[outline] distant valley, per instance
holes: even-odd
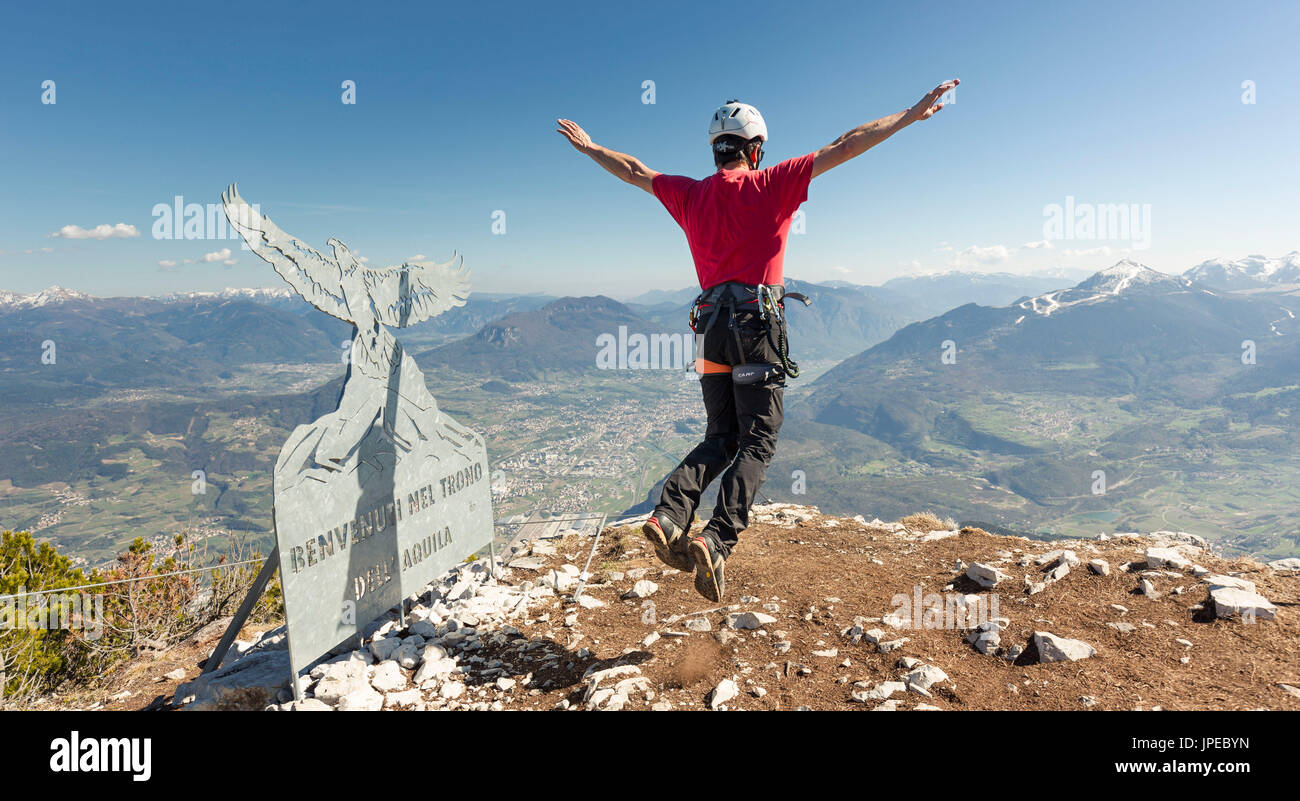
[[[787,282],[815,300],[788,308],[793,354],[806,368],[788,391],[786,429],[764,495],[845,512],[868,509],[884,517],[925,509],[988,526],[1049,537],[1123,530],[1181,529],[1208,536],[1232,550],[1274,557],[1297,554],[1299,358],[1295,314],[1300,308],[1290,256],[1206,263],[1173,277],[1124,261],[1071,286],[1049,278],[960,274],[901,279],[876,287]],[[0,527],[31,529],[92,564],[110,558],[136,535],[164,541],[177,530],[240,530],[266,545],[270,540],[270,468],[291,427],[333,408],[341,385],[348,328],[283,289],[180,294],[159,298],[93,298],[57,288],[35,295],[0,294],[0,392],[7,410],[0,431]],[[620,333],[690,337],[684,318],[694,289],[632,298],[473,295],[467,305],[398,335],[422,365],[442,408],[485,433],[497,478],[497,517],[534,510],[619,512],[644,506],[657,482],[694,442],[704,422],[697,387],[686,369],[604,370],[597,365],[598,337]],[[1243,363],[1244,341],[1253,342],[1253,363]]]

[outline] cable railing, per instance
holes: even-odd
[[[232,562],[216,564],[204,567],[192,568],[101,582],[0,595],[0,602],[29,597],[60,593],[70,592],[142,581],[154,581],[172,576],[210,572],[249,564],[265,562],[266,556]],[[559,518],[553,517],[515,521],[504,521],[494,522],[494,528],[546,524],[564,522],[603,522],[607,517],[601,513],[584,513],[576,516]]]

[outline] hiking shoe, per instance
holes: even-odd
[[[671,521],[651,515],[642,528],[642,532],[654,548],[656,554],[660,561],[672,568],[684,571],[690,571],[694,565],[690,555],[684,552],[681,533]]]
[[[691,539],[688,550],[695,564],[695,588],[704,598],[719,604],[725,591],[724,559],[718,550],[707,537],[701,535]]]

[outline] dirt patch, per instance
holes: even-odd
[[[993,535],[972,527],[946,538],[919,542],[924,523],[905,535],[847,520],[814,515],[791,526],[757,523],[745,532],[727,565],[727,606],[720,609],[695,593],[689,573],[665,570],[633,528],[606,531],[593,563],[602,567],[584,593],[604,602],[598,609],[574,608],[565,598],[517,625],[528,638],[555,638],[571,655],[585,650],[608,666],[635,658],[655,688],[654,698],[635,702],[631,709],[666,702],[676,709],[698,709],[717,682],[733,677],[742,693],[727,706],[746,709],[870,709],[850,698],[854,682],[876,683],[901,676],[900,659],[908,657],[938,666],[950,677],[926,697],[907,692],[897,697],[903,710],[924,703],[946,709],[1300,709],[1300,701],[1277,685],[1300,683],[1300,636],[1295,605],[1300,598],[1300,577],[1275,572],[1250,560],[1222,560],[1208,554],[1194,560],[1213,571],[1243,575],[1278,607],[1277,619],[1248,625],[1215,619],[1199,608],[1208,598],[1208,587],[1192,575],[1153,578],[1162,595],[1154,600],[1133,592],[1141,576],[1118,568],[1126,562],[1142,567],[1147,542],[1139,539],[1054,543]],[[1087,641],[1098,650],[1095,657],[1077,662],[1039,664],[978,653],[966,640],[967,630],[890,627],[874,621],[865,625],[907,642],[888,654],[842,635],[857,619],[878,620],[918,597],[943,592],[974,593],[998,602],[997,615],[1011,619],[1002,643],[1030,648],[1034,631]],[[1073,547],[1084,563],[1036,595],[1026,594],[1025,577],[1041,582],[1045,566],[1017,562],[1062,547]],[[563,686],[512,701],[511,708],[550,709],[563,697],[580,698],[582,672],[576,669],[549,678]],[[970,583],[956,567],[959,562],[990,562],[1009,575],[993,594]],[[726,613],[741,610],[763,611],[777,619],[756,632],[725,629]],[[629,573],[641,566],[660,588],[649,599],[620,600],[636,579]],[[565,563],[565,554],[586,556],[592,540],[572,538],[560,542],[552,567]],[[1111,576],[1093,575],[1085,563],[1098,557],[1111,563]],[[539,574],[515,569],[507,581],[536,580]],[[711,631],[686,629],[691,618],[708,619]],[[557,626],[572,610],[578,613],[577,626]],[[1131,624],[1131,634],[1106,625],[1112,621]]]
[[[665,684],[670,687],[681,689],[692,689],[703,682],[719,668],[725,666],[726,658],[719,643],[710,639],[702,639],[689,640],[683,647],[681,655],[669,669]]]

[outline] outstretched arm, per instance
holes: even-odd
[[[914,122],[927,119],[944,107],[939,101],[941,96],[959,84],[959,80],[955,79],[944,83],[929,92],[914,106],[904,111],[866,123],[844,134],[830,144],[815,152],[811,176],[815,177],[863,153]]]
[[[594,143],[582,128],[570,120],[561,119],[556,121],[561,127],[557,129],[578,151],[587,155],[603,168],[620,179],[653,194],[652,187],[652,180],[658,173],[648,168],[635,157],[606,148]]]

